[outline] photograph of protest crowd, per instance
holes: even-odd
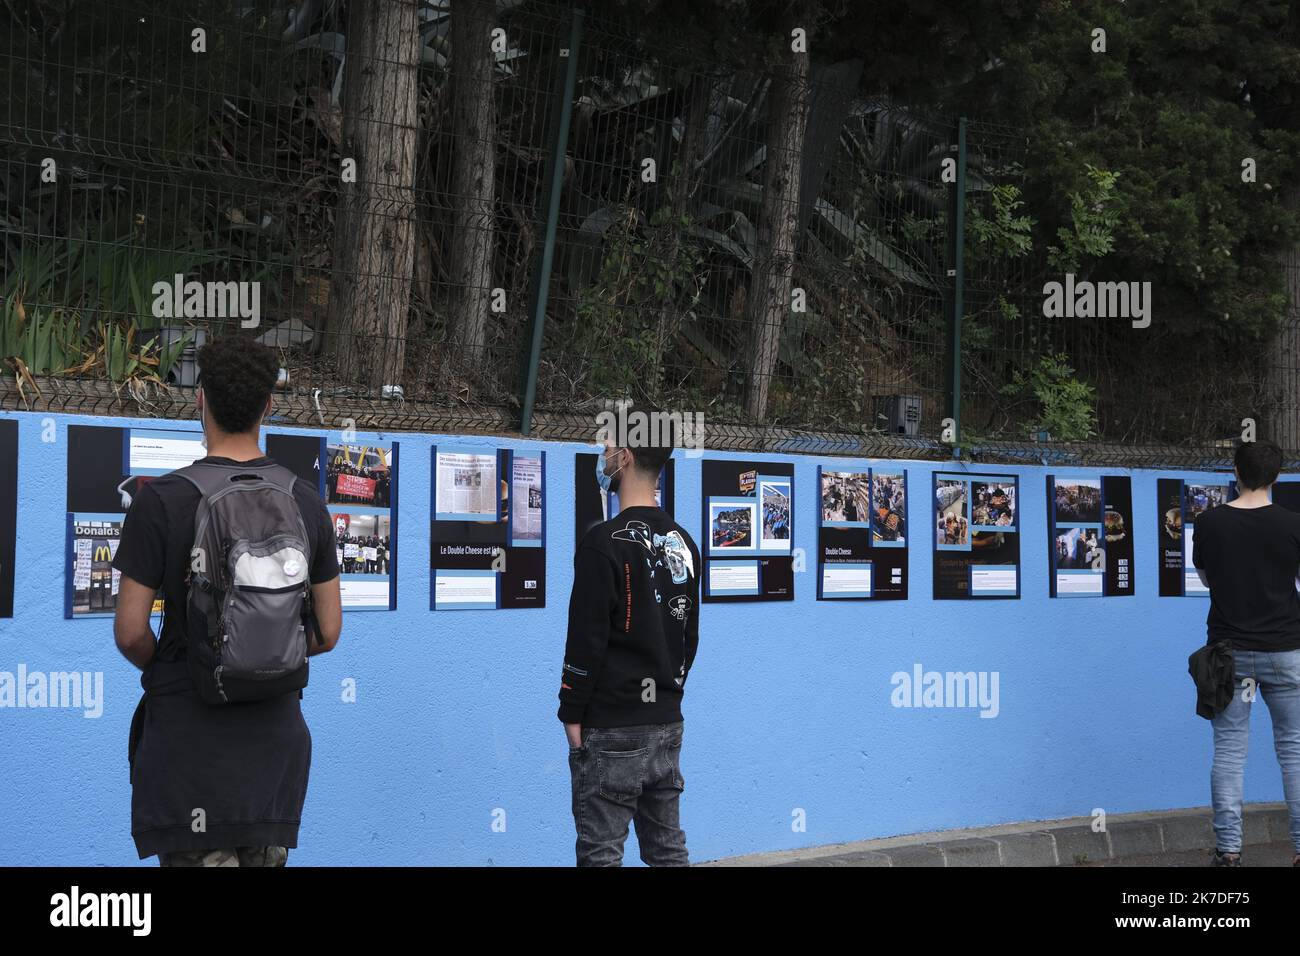
[[[356,445],[328,445],[326,457],[326,487],[328,504],[357,504],[378,507],[390,507],[391,449]]]
[[[868,473],[832,472],[823,472],[821,476],[821,494],[822,522],[827,524],[868,521],[870,508],[869,477]]]
[[[872,478],[871,496],[872,528],[873,540],[903,543],[906,538],[905,519],[906,509],[904,476],[900,473],[890,473],[874,472]]]
[[[337,554],[342,574],[387,574],[391,557],[390,540],[390,519],[387,515],[355,514],[335,512],[331,515],[335,525]]]
[[[790,507],[790,484],[783,482],[773,482],[763,481],[760,490],[762,509],[762,535],[764,547],[788,547],[791,536]]]
[[[1087,523],[1100,523],[1102,519],[1102,503],[1101,480],[1097,479],[1075,479],[1055,484],[1055,496],[1056,522],[1064,524]]]

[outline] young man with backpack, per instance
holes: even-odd
[[[1269,492],[1282,467],[1282,450],[1271,441],[1244,442],[1234,455],[1239,498],[1201,513],[1194,522],[1193,563],[1210,592],[1207,644],[1226,643],[1232,652],[1235,688],[1227,707],[1213,716],[1214,753],[1211,782],[1216,847],[1211,863],[1216,866],[1241,866],[1243,782],[1252,702],[1257,692],[1269,709],[1290,820],[1290,834],[1294,850],[1292,866],[1300,866],[1300,597],[1297,593],[1297,575],[1300,571],[1300,516],[1270,501]]]
[[[263,455],[259,446],[260,426],[269,412],[279,364],[272,350],[253,342],[233,337],[208,342],[198,353],[200,377],[196,400],[208,456],[145,484],[132,500],[113,565],[121,574],[115,621],[116,646],[142,673],[144,693],[131,727],[132,834],[141,859],[157,854],[162,866],[282,866],[296,842],[310,764],[311,738],[300,709],[301,690],[307,683],[307,656],[334,649],[341,630],[341,603],[333,524],[315,489]],[[165,601],[161,633],[156,641],[150,626],[151,604],[160,588]]]
[[[689,863],[684,833],[679,824],[679,799],[684,786],[680,766],[683,725],[681,707],[684,685],[697,652],[700,556],[688,533],[656,504],[655,488],[672,446],[617,448],[608,445],[597,461],[597,479],[604,491],[616,493],[622,510],[617,516],[589,530],[577,549],[558,714],[568,737],[578,866],[620,866],[630,822],[634,821],[642,860],[650,866],[684,866]]]

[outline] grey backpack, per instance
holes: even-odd
[[[303,519],[293,492],[296,476],[280,465],[245,466],[198,462],[174,472],[194,484],[201,496],[195,520],[196,533],[188,572],[184,622],[189,672],[200,698],[211,705],[263,700],[304,688],[308,680],[308,635],[315,632],[308,568],[311,548]]]

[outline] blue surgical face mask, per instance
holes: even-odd
[[[603,450],[598,457],[596,463],[596,472],[597,480],[602,491],[608,493],[614,490],[614,480],[621,468],[616,470],[613,475],[606,474],[605,469],[607,465],[606,460],[606,454]]]

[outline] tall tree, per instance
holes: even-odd
[[[494,240],[495,160],[496,128],[493,93],[494,56],[491,32],[495,15],[495,0],[455,0],[452,10],[453,135],[455,146],[450,199],[454,206],[454,223],[450,239],[451,279],[453,287],[449,342],[457,366],[462,369],[484,368],[491,293]]]
[[[336,332],[333,347],[341,378],[376,392],[381,385],[399,383],[403,371],[415,241],[414,229],[417,123],[417,73],[420,55],[416,0],[373,0],[351,4],[348,11],[347,54],[343,101],[343,155],[356,163],[356,181],[341,184],[333,242],[333,270],[328,311],[330,328]]]
[[[809,56],[805,43],[785,52],[772,72],[768,103],[762,200],[757,226],[758,250],[753,267],[748,298],[752,331],[746,362],[745,414],[753,420],[764,419],[784,321],[790,310],[794,259],[798,245],[803,147],[809,107]]]

